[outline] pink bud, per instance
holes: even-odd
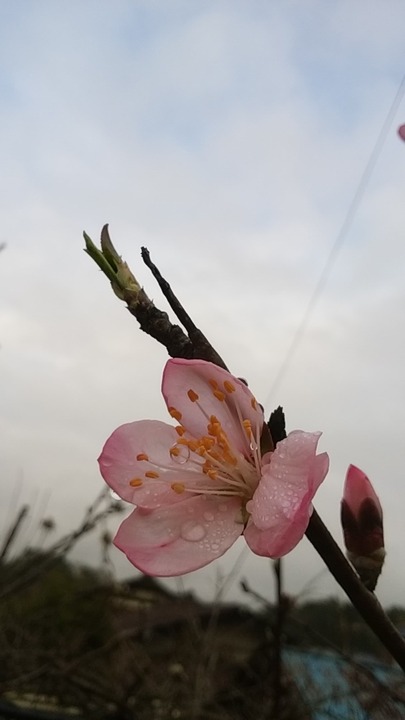
[[[374,590],[379,575],[381,571],[385,556],[383,530],[383,515],[381,505],[372,485],[365,473],[353,465],[350,465],[347,471],[341,508],[341,521],[348,558],[355,568],[365,586],[370,590]]]

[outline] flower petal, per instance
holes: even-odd
[[[252,514],[245,532],[245,538],[252,550],[258,554],[273,557],[279,557],[289,552],[299,542],[306,530],[312,511],[312,498],[328,471],[329,461],[327,454],[315,455],[320,433],[305,433],[301,431],[295,431],[277,445],[270,464],[264,466],[261,480],[252,499],[247,505],[247,510]]]
[[[162,392],[169,410],[174,408],[181,413],[181,423],[194,438],[207,434],[207,424],[211,415],[215,415],[220,422],[232,447],[247,455],[249,451],[249,443],[240,420],[250,420],[254,436],[260,439],[260,435],[264,420],[263,411],[246,385],[223,369],[209,362],[198,360],[187,360],[175,358],[168,361],[163,374]],[[198,402],[191,402],[188,393],[191,389],[198,397]]]
[[[108,485],[123,499],[140,507],[151,508],[182,501],[187,497],[174,491],[171,486],[177,484],[189,487],[206,482],[206,478],[198,470],[198,466],[188,461],[187,457],[179,458],[171,457],[169,450],[179,439],[174,427],[159,421],[146,420],[125,424],[115,430],[105,444],[99,459],[100,471]],[[130,482],[138,479],[142,482],[136,487],[131,486]],[[150,459],[136,459],[143,456]],[[144,475],[149,472],[150,478]],[[159,475],[154,479],[153,474]]]
[[[146,574],[157,576],[175,576],[190,572],[206,565],[223,554],[233,544],[243,531],[241,512],[241,501],[237,498],[207,498],[199,496],[188,499],[183,502],[154,510],[137,509],[122,523],[114,540],[114,544],[125,553],[132,564]]]

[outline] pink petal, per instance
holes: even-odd
[[[157,576],[175,576],[190,572],[206,565],[223,554],[233,544],[243,531],[241,512],[241,501],[237,498],[221,499],[198,496],[188,499],[181,503],[149,511],[142,509],[137,509],[122,523],[114,540],[114,544],[125,553],[132,564],[146,574]]]
[[[306,530],[312,511],[312,498],[328,472],[329,460],[327,454],[315,455],[320,433],[305,433],[301,431],[295,431],[278,444],[269,464],[263,467],[261,480],[252,499],[247,505],[247,509],[251,514],[245,533],[245,538],[252,550],[258,554],[273,557],[278,557],[287,553],[299,542]]]
[[[350,465],[347,472],[345,481],[343,498],[347,503],[350,509],[355,516],[357,515],[364,500],[368,499],[372,500],[382,516],[382,508],[378,497],[370,481],[364,472],[360,469],[353,465]]]
[[[163,375],[162,390],[168,408],[176,408],[181,414],[181,423],[193,437],[197,438],[207,434],[207,424],[210,416],[215,415],[221,423],[231,445],[246,455],[249,451],[249,444],[240,420],[250,419],[254,435],[260,437],[261,429],[264,421],[263,412],[246,385],[226,371],[209,362],[197,360],[172,359],[167,362]],[[213,384],[224,394],[225,400],[221,401],[214,395]],[[190,400],[187,393],[192,389],[199,397],[198,403]],[[224,383],[230,383],[236,390],[231,393],[227,392]],[[235,407],[238,405],[240,412],[239,418]]]
[[[257,555],[274,558],[279,558],[289,553],[300,541],[305,533],[311,515],[314,507],[309,502],[301,514],[298,512],[292,523],[290,519],[285,519],[269,530],[261,530],[256,527],[250,517],[244,533],[245,539],[251,550]]]
[[[169,450],[180,438],[173,427],[159,421],[146,420],[125,424],[115,430],[105,444],[99,460],[101,474],[110,487],[123,499],[144,508],[154,508],[166,504],[182,502],[188,495],[176,493],[170,486],[174,483],[180,483],[189,487],[206,482],[206,477],[199,473],[196,465],[171,458]],[[143,483],[140,487],[133,487],[128,483],[135,478],[142,479]],[[147,471],[159,473],[159,478],[144,478]],[[137,456],[144,452],[150,460],[137,460]]]

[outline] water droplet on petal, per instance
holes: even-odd
[[[219,506],[219,510],[222,512],[223,512],[227,511],[228,507],[229,506],[225,503],[221,503]]]
[[[190,457],[190,451],[187,446],[175,444],[174,449],[176,450],[176,454],[169,452],[170,457],[171,461],[177,464],[183,465],[183,464],[187,463]]]
[[[210,512],[204,512],[203,515],[204,519],[209,522],[213,521],[214,519],[214,514]]]
[[[219,549],[219,545],[217,543],[213,543],[211,546],[211,550],[215,552]]]
[[[180,532],[182,538],[188,541],[194,542],[198,542],[202,540],[205,536],[206,532],[205,528],[201,525],[197,524],[193,521],[186,521],[182,526]]]

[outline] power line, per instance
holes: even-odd
[[[378,135],[353,197],[320,276],[301,320],[294,334],[292,341],[269,392],[267,401],[271,398],[283,379],[287,371],[307,328],[310,318],[329,277],[330,273],[349,230],[365,192],[382,149],[394,119],[395,114],[402,100],[405,90],[405,74],[401,81],[393,101]]]

